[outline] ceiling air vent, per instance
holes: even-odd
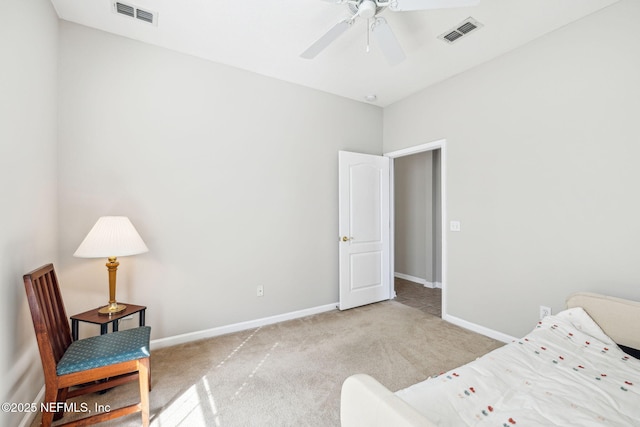
[[[153,23],[154,21],[154,17],[153,13],[139,9],[137,9],[136,12],[136,17],[141,20],[145,21],[149,23]]]
[[[135,11],[134,7],[121,3],[115,3],[117,13],[118,13],[132,17],[136,16],[135,15]]]
[[[462,38],[475,30],[480,28],[484,25],[474,19],[470,17],[461,23],[454,28],[451,29],[438,36],[438,38],[448,43],[452,43]]]
[[[157,21],[158,13],[150,11],[141,9],[137,6],[120,2],[114,1],[112,10],[116,13],[133,18],[155,25],[157,25]]]

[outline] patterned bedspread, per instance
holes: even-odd
[[[420,411],[434,423],[444,426],[461,426],[468,425],[509,427],[514,426],[640,426],[640,361],[625,354],[597,325],[582,308],[573,308],[545,318],[531,333],[470,363],[397,392],[398,396]]]

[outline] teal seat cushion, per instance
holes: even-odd
[[[93,337],[76,341],[71,344],[57,365],[57,374],[62,375],[104,366],[126,361],[144,358],[149,356],[150,327],[144,326],[136,328],[120,331]]]

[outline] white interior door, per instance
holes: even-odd
[[[389,271],[390,253],[390,187],[389,158],[380,156],[339,151],[339,275],[340,297],[339,308],[342,310],[380,301],[390,298],[390,275]]]

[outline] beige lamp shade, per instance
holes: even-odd
[[[99,218],[94,226],[74,253],[74,257],[89,258],[120,257],[138,254],[148,252],[148,249],[131,222],[126,216],[105,216]]]

